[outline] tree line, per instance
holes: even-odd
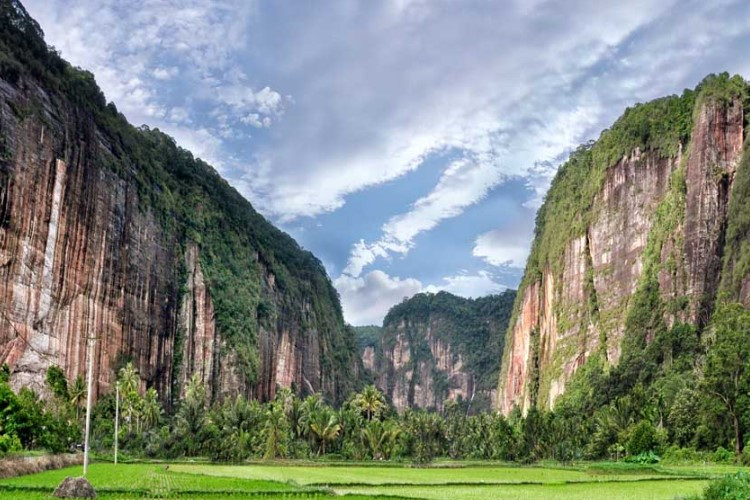
[[[118,371],[120,420],[118,441],[125,456],[152,458],[207,457],[216,461],[242,461],[250,459],[303,458],[325,457],[344,460],[396,460],[426,463],[438,457],[526,462],[548,459],[560,461],[607,459],[655,463],[660,457],[675,460],[746,461],[745,445],[750,422],[750,310],[738,305],[721,306],[699,343],[694,327],[676,325],[637,360],[624,360],[616,367],[610,367],[595,355],[578,371],[552,411],[531,407],[525,414],[516,407],[509,416],[488,412],[468,416],[460,402],[447,401],[442,412],[411,410],[399,415],[375,386],[369,385],[335,409],[318,393],[302,398],[285,388],[278,390],[274,399],[264,403],[239,396],[209,405],[205,386],[196,375],[184,386],[176,412],[167,415],[154,388],[143,390],[139,374],[130,362]],[[59,367],[50,367],[46,379],[49,398],[43,399],[26,387],[15,393],[8,384],[9,370],[5,366],[0,375],[0,453],[36,448],[57,452],[75,448],[80,442],[86,392],[81,376],[68,383]],[[93,409],[92,447],[103,457],[111,453],[114,442],[115,394],[102,395]]]

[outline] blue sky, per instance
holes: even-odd
[[[180,144],[215,166],[256,208],[322,259],[341,296],[346,319],[353,324],[379,324],[390,306],[419,291],[447,290],[465,296],[479,296],[519,284],[532,233],[534,216],[557,166],[576,145],[596,137],[629,105],[694,87],[706,73],[728,71],[750,77],[750,1],[632,0],[627,2],[522,0],[360,0],[306,2],[294,0],[25,0],[26,9],[40,22],[48,40],[72,63],[92,71],[107,96],[136,125],[144,123],[172,134]]]

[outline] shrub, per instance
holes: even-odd
[[[704,492],[703,500],[745,500],[750,498],[750,474],[743,472],[738,472],[737,474],[728,476],[714,481],[709,484]]]
[[[721,446],[712,454],[712,461],[715,463],[729,463],[733,462],[735,457],[733,453]]]
[[[0,434],[0,456],[10,453],[22,450],[22,445],[17,435],[13,434]]]
[[[647,451],[649,452],[644,452],[637,455],[628,457],[625,461],[631,463],[644,464],[655,464],[660,462],[661,458],[652,451]]]
[[[655,451],[658,446],[658,432],[650,421],[643,420],[633,426],[629,431],[629,435],[626,446],[628,454],[633,456]]]
[[[698,463],[707,461],[706,454],[698,451],[694,448],[682,448],[674,444],[665,450],[662,456],[663,461],[667,463],[677,464],[680,463]]]

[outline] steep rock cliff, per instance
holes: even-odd
[[[502,348],[502,333],[507,328],[515,292],[507,291],[502,294],[475,299],[466,299],[444,292],[436,294],[419,294],[393,307],[385,318],[382,329],[359,331],[360,340],[359,345],[364,364],[372,373],[376,383],[399,411],[409,408],[442,409],[446,399],[471,403],[471,410],[489,409],[496,394],[496,382]]]
[[[576,370],[593,355],[601,355],[605,361],[615,366],[628,351],[639,349],[670,325],[683,321],[701,327],[707,324],[718,296],[748,303],[748,222],[741,207],[750,202],[747,183],[740,183],[744,192],[735,192],[735,177],[750,175],[741,171],[747,111],[747,85],[740,77],[710,76],[694,91],[686,90],[682,95],[665,98],[631,108],[595,142],[580,147],[560,169],[539,212],[534,242],[508,331],[499,384],[498,409],[507,414],[516,405],[526,410],[533,405],[551,408]],[[731,234],[731,247],[725,244],[727,234]]]
[[[209,166],[176,145],[172,139],[158,131],[130,126],[111,103],[107,105],[91,74],[71,67],[45,45],[41,30],[16,0],[1,0],[0,7],[0,362],[10,365],[12,385],[42,389],[46,367],[59,364],[69,378],[86,372],[87,339],[95,338],[94,370],[96,395],[110,390],[117,368],[131,359],[146,385],[155,386],[166,403],[179,396],[186,381],[196,374],[207,384],[211,398],[240,394],[263,399],[273,397],[277,386],[292,387],[301,392],[321,391],[339,401],[355,386],[361,367],[351,329],[344,324],[338,297],[319,261],[263,218]]]

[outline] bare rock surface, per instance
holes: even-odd
[[[56,489],[53,494],[54,497],[61,498],[96,498],[96,493],[93,487],[85,477],[73,477],[67,476]]]

